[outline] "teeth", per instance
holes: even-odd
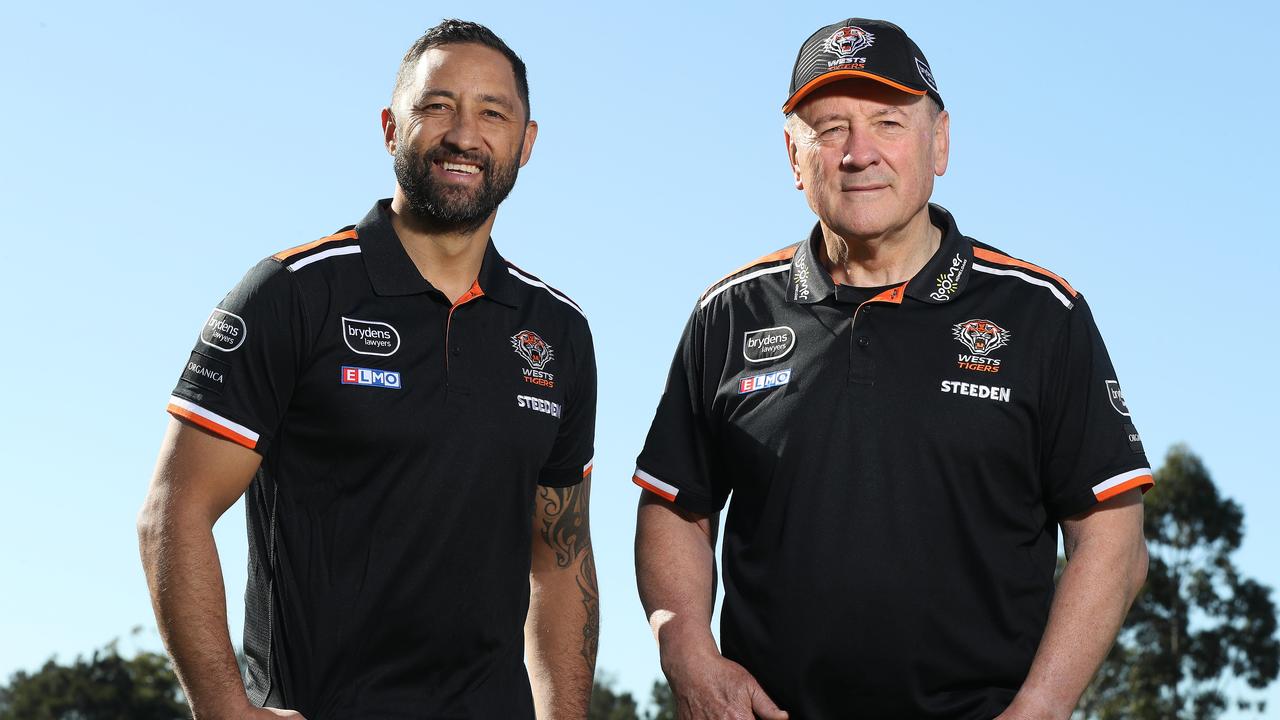
[[[480,169],[479,166],[448,162],[442,162],[442,166],[445,170],[472,174],[478,173]]]

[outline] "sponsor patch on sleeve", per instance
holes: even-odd
[[[199,352],[192,352],[186,365],[181,375],[181,379],[214,394],[219,394],[226,386],[226,377],[230,367],[229,363],[215,358],[209,357]]]
[[[1123,392],[1116,380],[1106,380],[1105,384],[1108,397],[1113,408],[1119,414],[1126,417],[1130,417],[1130,412],[1126,405]]]
[[[211,313],[201,331],[200,340],[203,344],[223,352],[231,352],[237,350],[243,343],[247,334],[247,327],[244,319],[235,314],[216,307]]]
[[[1144,449],[1141,438],[1135,426],[1129,423],[1124,423],[1123,428],[1132,452],[1136,454],[1144,453]]]

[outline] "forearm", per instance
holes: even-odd
[[[525,625],[526,657],[539,718],[583,718],[587,714],[595,668],[599,629],[599,596],[593,552],[588,544],[569,567],[545,569],[531,573],[530,609]]]
[[[589,526],[589,501],[590,479],[589,475],[581,484],[563,488],[539,487],[534,514],[530,582],[530,606],[525,626],[526,659],[538,717],[544,719],[579,719],[586,716],[592,688],[599,632],[599,594]]]
[[[1006,715],[1010,718],[1067,720],[1111,647],[1133,600],[1145,577],[1146,561],[1145,545],[1129,543],[1110,544],[1099,539],[1079,545],[1073,552],[1059,581],[1047,626],[1028,676]]]
[[[695,517],[647,495],[642,498],[638,514],[635,552],[637,581],[641,601],[657,641],[665,671],[671,657],[682,657],[700,653],[717,653],[710,626],[713,608],[715,581],[714,530],[709,519]]]
[[[205,528],[195,519],[161,513],[148,515],[145,511],[138,525],[141,555],[161,636],[170,654],[195,720],[219,720],[239,717],[250,707],[230,640],[226,616],[225,593],[218,555],[211,528]]]

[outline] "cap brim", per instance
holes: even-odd
[[[782,108],[784,114],[790,113],[800,101],[818,88],[837,81],[853,78],[867,78],[889,86],[905,93],[917,96],[926,95],[927,90],[912,88],[884,77],[864,71],[856,70],[838,70],[822,74],[808,82],[790,96]]]

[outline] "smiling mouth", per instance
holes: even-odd
[[[442,160],[435,163],[446,172],[453,174],[467,176],[475,175],[481,172],[482,168],[478,165],[464,162],[448,161]]]

